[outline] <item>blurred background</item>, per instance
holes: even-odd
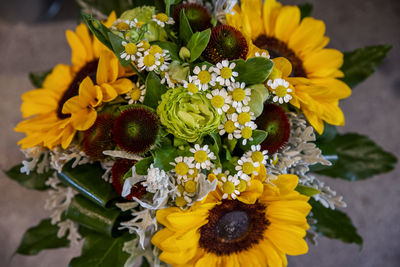
[[[331,39],[329,46],[344,51],[350,51],[365,45],[392,44],[393,48],[376,73],[353,91],[352,97],[342,102],[341,106],[346,116],[346,126],[341,128],[340,132],[356,132],[367,135],[386,150],[392,152],[400,159],[400,48],[400,0],[347,0],[325,1],[310,0],[304,1],[284,0],[283,4],[298,4],[307,2],[314,5],[313,16],[326,22],[327,34]],[[41,71],[50,69],[57,63],[70,63],[70,52],[65,36],[65,30],[74,28],[78,20],[78,10],[73,0],[54,1],[46,0],[0,0],[0,100],[4,100],[0,106],[1,119],[0,124],[0,166],[2,170],[8,169],[21,161],[23,157],[16,144],[23,136],[13,132],[13,128],[21,119],[19,108],[21,103],[20,94],[33,88],[28,79],[28,71]],[[351,183],[341,180],[322,178],[334,189],[343,195],[348,207],[345,211],[349,214],[365,242],[361,251],[357,245],[351,245],[321,237],[318,241],[318,246],[311,246],[308,255],[289,258],[289,266],[348,267],[374,267],[378,266],[393,267],[400,266],[400,170],[399,163],[394,171],[368,180]],[[0,266],[20,267],[24,266],[41,267],[68,266],[69,259],[80,254],[80,248],[63,249],[41,252],[38,256],[28,257],[17,255],[12,257],[26,229],[39,223],[41,219],[49,215],[43,208],[48,193],[26,190],[0,172]]]

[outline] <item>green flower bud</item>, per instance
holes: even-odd
[[[181,47],[180,51],[179,52],[179,57],[183,60],[185,61],[190,59],[191,54],[189,49],[185,47]]]
[[[177,87],[179,88],[171,89],[161,96],[161,101],[157,109],[157,113],[160,118],[160,122],[166,129],[170,133],[177,137],[185,140],[189,142],[194,142],[201,137],[216,131],[224,116],[218,113],[204,94],[198,94],[190,95],[186,89],[182,87]]]

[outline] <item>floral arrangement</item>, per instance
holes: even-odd
[[[387,45],[368,47],[345,53],[326,47],[329,41],[325,34],[325,22],[310,17],[311,5],[286,6],[274,0],[243,0],[239,3],[230,0],[182,2],[178,0],[152,1],[81,1],[83,22],[74,30],[67,30],[66,37],[72,51],[71,65],[59,64],[50,71],[30,74],[36,88],[23,94],[21,108],[23,119],[14,129],[26,135],[19,143],[27,159],[7,172],[8,176],[28,188],[49,191],[45,208],[52,211],[52,216],[26,232],[17,253],[32,256],[44,249],[58,248],[83,243],[82,255],[71,260],[70,266],[185,266],[287,266],[287,255],[300,255],[308,252],[307,240],[312,244],[319,234],[362,246],[362,239],[346,214],[336,208],[347,207],[342,197],[318,178],[317,174],[354,181],[392,170],[397,159],[361,134],[339,134],[335,127],[344,125],[345,118],[338,101],[349,97],[354,87],[373,73],[390,49]]]

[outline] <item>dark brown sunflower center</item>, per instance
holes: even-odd
[[[269,37],[265,35],[259,35],[254,42],[257,47],[268,50],[270,54],[271,58],[280,57],[284,57],[289,60],[292,65],[293,70],[292,72],[292,76],[299,77],[308,77],[304,69],[302,60],[296,55],[294,51],[289,48],[285,43],[273,37]]]
[[[75,76],[73,80],[66,91],[64,93],[61,99],[59,100],[57,110],[57,115],[59,119],[64,119],[70,117],[70,114],[63,114],[62,111],[63,105],[71,98],[78,95],[79,93],[79,86],[82,81],[88,76],[94,81],[96,80],[96,75],[98,63],[97,59],[90,62],[89,62],[79,70],[79,71]]]
[[[265,206],[259,203],[251,204],[245,204],[237,200],[224,200],[221,205],[217,205],[209,212],[208,223],[200,228],[200,236],[199,245],[208,252],[217,254],[218,255],[228,255],[232,253],[236,253],[250,248],[262,240],[264,232],[270,223],[265,217]]]

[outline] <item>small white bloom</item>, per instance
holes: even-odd
[[[238,161],[238,165],[234,169],[238,171],[237,175],[242,179],[248,181],[251,179],[251,175],[254,174],[254,175],[258,175],[258,173],[255,168],[260,166],[259,162],[254,163],[251,159],[251,158],[246,157],[246,155],[245,155],[240,159]]]
[[[240,83],[236,82],[229,86],[228,89],[231,93],[232,99],[232,107],[236,108],[237,112],[241,112],[243,107],[248,105],[250,101],[251,89],[249,88],[245,88],[246,86],[244,82]]]
[[[263,57],[269,59],[270,59],[270,55],[266,52],[265,51],[260,54],[259,52],[257,52],[255,53],[255,57]]]
[[[201,90],[206,91],[209,87],[210,85],[215,87],[216,83],[216,77],[214,72],[212,72],[212,68],[208,69],[206,65],[201,66],[203,67],[196,66],[193,71],[194,75],[193,78],[195,79],[194,82],[199,88]]]
[[[274,95],[273,100],[275,102],[279,102],[280,104],[287,103],[293,98],[290,94],[292,91],[292,89],[288,87],[291,85],[286,80],[279,78],[272,80],[268,80],[267,84],[272,90]]]
[[[128,103],[128,104],[132,104],[140,102],[141,104],[143,101],[145,96],[146,90],[145,85],[140,85],[140,83],[138,81],[131,90],[125,95],[125,99],[129,100]]]
[[[239,178],[235,175],[234,176],[230,175],[228,176],[223,176],[221,179],[221,188],[223,192],[224,193],[222,197],[223,199],[227,199],[229,196],[233,199],[236,199],[239,194],[240,196],[240,191],[236,188],[240,183],[240,182]]]
[[[231,85],[231,83],[235,82],[235,77],[237,77],[239,73],[232,70],[235,68],[236,64],[232,62],[230,65],[228,60],[224,60],[221,62],[217,63],[215,68],[213,69],[214,71],[217,75],[216,81],[220,83],[220,85],[225,86],[223,85],[227,86]]]
[[[152,16],[152,20],[156,22],[159,26],[164,27],[165,27],[165,24],[171,24],[171,25],[175,23],[176,22],[172,19],[174,18],[169,17],[164,13],[159,13],[157,14]]]
[[[229,108],[232,101],[232,97],[228,95],[227,91],[224,89],[213,89],[210,94],[209,92],[206,96],[210,101],[212,105],[217,111],[220,114],[227,111]]]
[[[213,152],[211,152],[207,145],[202,146],[201,148],[199,144],[195,144],[195,147],[190,149],[190,150],[194,155],[191,160],[194,160],[195,166],[198,169],[205,169],[209,170],[213,165],[211,161],[216,159],[216,157]]]
[[[268,155],[268,151],[266,150],[261,151],[261,145],[252,145],[251,147],[251,151],[249,151],[246,153],[246,157],[249,158],[251,158],[253,162],[257,162],[264,165],[267,164]]]

